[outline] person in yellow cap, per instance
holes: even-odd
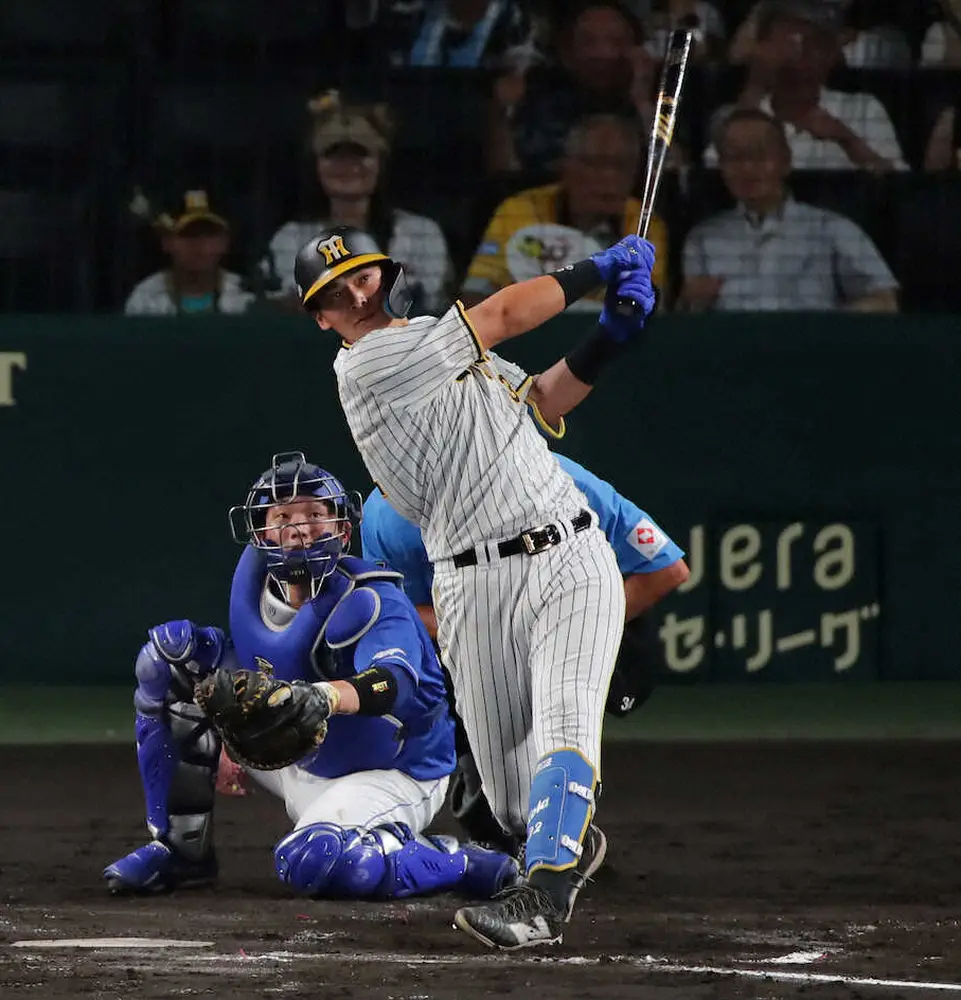
[[[124,314],[138,316],[171,316],[213,314],[237,314],[245,312],[254,299],[254,295],[243,289],[240,276],[224,269],[222,263],[230,247],[230,231],[228,222],[211,208],[206,190],[190,190],[185,193],[177,215],[163,214],[153,221],[160,232],[163,250],[169,261],[168,267],[147,277],[133,289],[124,307]]]

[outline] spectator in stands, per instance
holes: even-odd
[[[957,105],[949,105],[940,111],[927,143],[923,166],[926,172],[948,172],[961,170],[961,119]]]
[[[961,15],[961,2],[957,0],[947,0],[955,15],[954,19],[935,22],[929,26],[923,40],[920,61],[921,67],[938,68],[961,68]]]
[[[470,265],[461,296],[470,306],[505,286],[567,265],[607,247],[635,230],[640,206],[631,195],[641,157],[641,142],[634,122],[611,115],[594,115],[575,125],[568,135],[560,182],[524,190],[502,202],[497,208]],[[663,222],[655,216],[651,221],[648,237],[657,246],[658,254],[653,281],[664,289],[667,255],[667,233]],[[602,288],[594,298],[582,300],[586,309],[600,309]]]
[[[871,94],[834,91],[825,87],[825,81],[840,55],[840,27],[837,15],[810,0],[762,0],[753,16],[754,27],[739,31],[731,49],[731,60],[748,62],[747,80],[737,106],[758,108],[782,120],[791,149],[794,169],[868,169],[876,172],[907,168],[892,122],[881,102]],[[709,167],[717,164],[716,144],[705,151],[704,161]],[[713,132],[729,110],[724,108],[715,118]]]
[[[845,65],[852,68],[905,70],[911,67],[913,61],[910,44],[905,34],[898,25],[900,16],[903,12],[903,0],[842,0],[839,12],[844,20],[841,34],[842,54]]]
[[[124,312],[128,315],[151,316],[171,316],[213,314],[237,314],[245,312],[255,297],[243,289],[240,276],[223,269],[222,262],[230,247],[229,225],[223,217],[212,211],[206,190],[190,190],[184,195],[182,207],[176,215],[163,214],[154,221],[161,234],[162,246],[170,261],[169,267],[146,278],[134,288],[125,305]]]
[[[667,0],[650,14],[645,23],[645,49],[655,60],[661,60],[666,50],[669,33],[675,29],[686,28],[694,31],[694,42],[692,48],[692,58],[698,62],[716,62],[724,57],[726,34],[724,21],[716,6],[706,0]]]
[[[496,80],[487,129],[487,164],[490,171],[533,170],[556,172],[563,156],[565,138],[574,123],[589,114],[608,113],[636,119],[638,129],[644,132],[652,118],[656,64],[643,47],[643,31],[640,21],[619,0],[582,0],[566,12],[559,27],[559,65],[507,73]]]
[[[435,312],[445,306],[451,266],[446,240],[436,221],[395,207],[386,194],[386,169],[393,126],[388,106],[343,103],[334,90],[309,103],[312,119],[311,145],[319,187],[319,204],[310,221],[288,221],[274,235],[269,243],[268,263],[281,285],[280,302],[296,310],[300,307],[293,276],[295,255],[314,233],[333,225],[349,225],[367,231],[393,259],[403,263],[414,294],[416,312]]]
[[[723,124],[719,135],[720,165],[725,184],[738,205],[711,217],[692,228],[683,249],[683,283],[679,300],[681,308],[696,311],[834,310],[896,312],[898,284],[871,239],[852,221],[836,213],[792,199],[787,184],[791,168],[791,152],[783,126],[765,112],[754,109],[738,109]]]
[[[462,69],[501,68],[505,58],[512,58],[516,49],[526,50],[531,44],[531,26],[522,5],[516,0],[421,0],[415,3],[386,0],[379,4],[367,0],[361,4],[348,2],[348,26],[356,28],[370,27],[378,36],[378,46],[391,64],[421,67],[448,67]],[[350,14],[361,6],[367,14],[366,24],[360,21],[359,13]]]

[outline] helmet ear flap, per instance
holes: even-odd
[[[402,265],[392,260],[382,262],[383,284],[385,289],[384,304],[385,310],[392,318],[399,319],[406,318],[413,304],[413,294],[408,284],[405,272]]]

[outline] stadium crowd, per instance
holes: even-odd
[[[952,0],[543,0],[273,0],[90,1],[81,6],[65,0],[5,0],[0,16],[0,212],[0,277],[5,311],[106,312],[172,316],[296,309],[293,256],[314,230],[333,223],[362,227],[408,269],[420,311],[434,312],[456,297],[474,303],[504,285],[581,258],[634,230],[666,33],[679,26],[694,30],[695,44],[675,141],[649,235],[659,250],[660,308],[668,310],[956,310],[959,306],[961,170],[961,3]]]

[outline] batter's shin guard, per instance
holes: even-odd
[[[526,869],[531,883],[548,891],[562,914],[569,918],[576,895],[583,883],[577,876],[583,853],[583,843],[593,815],[596,777],[593,765],[576,749],[560,749],[542,757],[537,766],[531,787],[526,849]]]

